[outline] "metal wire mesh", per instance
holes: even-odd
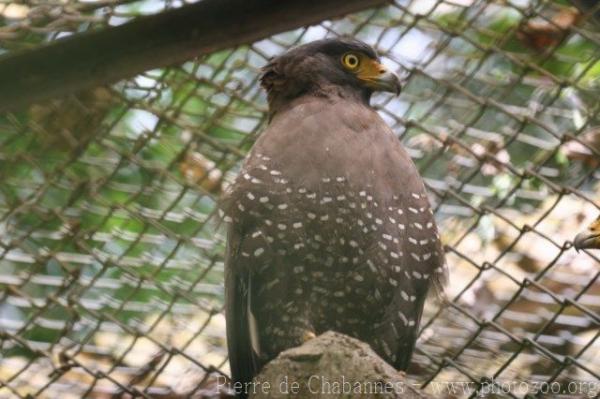
[[[446,248],[450,268],[449,301],[443,308],[428,306],[410,372],[415,383],[437,396],[467,397],[493,391],[499,396],[518,397],[565,393],[594,397],[600,393],[600,273],[598,253],[574,253],[570,240],[598,213],[600,149],[598,93],[600,82],[600,12],[580,2],[577,10],[568,2],[533,0],[397,0],[391,4],[205,56],[174,67],[150,71],[108,87],[101,87],[0,116],[0,397],[201,397],[209,373],[227,373],[222,295],[224,237],[213,215],[216,202],[236,173],[238,165],[265,124],[266,101],[256,77],[268,58],[294,45],[327,36],[352,35],[377,47],[385,63],[406,78],[401,96],[376,96],[375,106],[404,143],[425,178]],[[29,1],[0,3],[0,53],[35,48],[44,42],[89,29],[100,29],[184,3],[178,0]]]

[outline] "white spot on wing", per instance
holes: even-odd
[[[404,325],[408,325],[408,321],[404,314],[400,311],[398,311],[398,315],[404,324]]]

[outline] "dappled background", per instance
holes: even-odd
[[[218,199],[235,176],[241,161],[265,124],[266,99],[257,82],[260,69],[270,58],[295,45],[325,37],[352,35],[378,48],[384,63],[402,76],[405,82],[401,96],[377,95],[373,102],[406,147],[425,178],[446,249],[450,273],[446,304],[428,306],[409,375],[414,382],[435,394],[446,381],[473,381],[470,392],[454,391],[450,396],[467,398],[480,383],[527,381],[532,395],[579,388],[578,393],[600,393],[600,264],[598,252],[575,252],[570,241],[599,213],[600,203],[600,91],[600,13],[580,2],[529,0],[397,0],[388,6],[367,10],[205,56],[172,67],[151,70],[130,79],[0,114],[0,397],[105,398],[133,395],[144,397],[212,397],[215,376],[228,373],[223,306],[223,268],[224,232],[214,214]],[[23,1],[18,4],[0,0],[0,54],[35,50],[40,44],[92,29],[100,29],[183,5],[183,1],[139,0],[84,1],[80,0]],[[524,397],[525,391],[513,390],[500,396]]]

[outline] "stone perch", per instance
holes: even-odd
[[[383,360],[365,343],[342,334],[330,331],[310,340],[301,346],[284,351],[275,359],[266,365],[248,389],[250,398],[256,399],[295,398],[383,398],[387,399],[398,398],[429,398],[419,391],[408,382],[403,372],[397,371]]]

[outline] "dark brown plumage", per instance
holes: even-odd
[[[379,63],[375,52],[362,42],[346,39],[328,39],[301,46],[273,60],[264,69],[262,83],[268,93],[271,119],[268,127],[255,144],[224,201],[225,220],[229,222],[225,286],[229,354],[233,381],[249,382],[264,364],[282,351],[328,330],[335,330],[366,341],[385,359],[399,369],[407,368],[413,350],[426,294],[432,284],[438,286],[444,271],[443,254],[423,182],[411,160],[391,130],[368,104],[373,90],[399,91],[399,80]]]

